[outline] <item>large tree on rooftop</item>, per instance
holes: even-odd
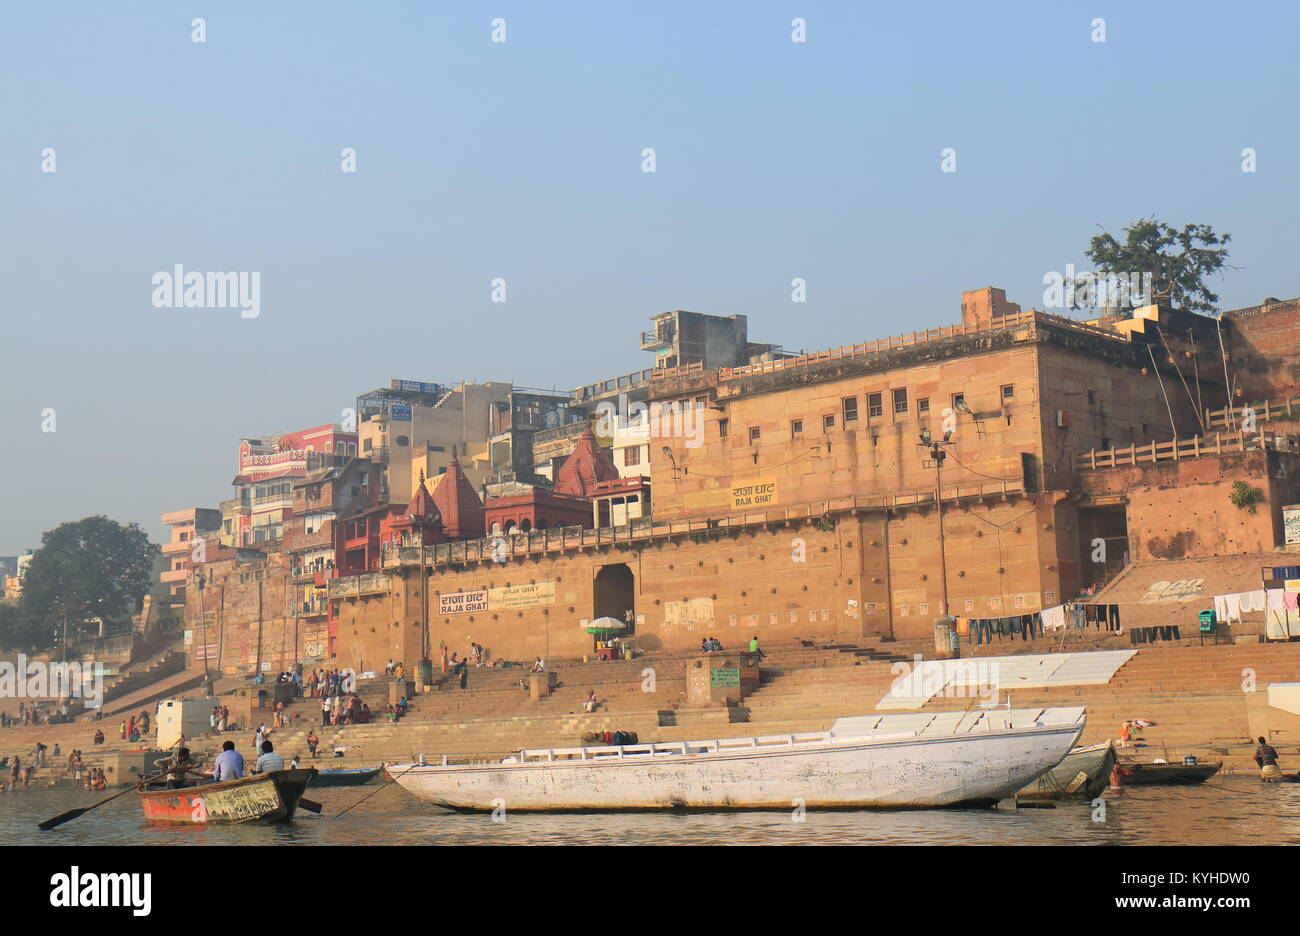
[[[1217,235],[1209,225],[1187,224],[1180,230],[1154,218],[1139,220],[1123,228],[1124,238],[1122,242],[1105,230],[1093,237],[1086,253],[1101,273],[1126,275],[1150,273],[1154,295],[1147,300],[1190,311],[1212,313],[1217,311],[1218,296],[1208,288],[1207,279],[1214,274],[1222,275],[1229,251],[1225,245],[1232,239],[1230,234]],[[1135,303],[1120,305],[1124,311],[1130,311]]]
[[[90,630],[92,619],[98,618],[108,624],[124,621],[137,610],[153,579],[153,563],[160,547],[150,542],[147,535],[136,523],[124,526],[102,515],[60,525],[43,535],[42,545],[33,555],[22,587],[20,610],[40,650],[60,644],[66,619],[70,638]]]

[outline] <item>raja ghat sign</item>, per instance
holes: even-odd
[[[778,484],[776,480],[760,479],[753,482],[741,485],[736,485],[731,488],[731,508],[736,509],[743,509],[772,506],[776,503],[778,495]]]
[[[555,584],[550,582],[537,583],[443,594],[438,596],[438,614],[443,615],[488,611],[521,610],[554,604],[555,600]]]

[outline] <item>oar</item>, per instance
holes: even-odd
[[[298,802],[298,806],[311,812],[317,814],[321,813],[323,806],[319,803],[310,799],[300,798]]]
[[[100,801],[89,806],[71,810],[38,824],[38,829],[46,831],[71,821],[90,811],[103,805],[154,780],[166,775],[166,771],[143,779],[136,784]]]

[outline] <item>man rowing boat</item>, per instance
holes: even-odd
[[[192,784],[187,783],[187,775],[192,775],[197,778],[204,778],[203,768],[192,758],[188,747],[180,747],[175,755],[158,762],[156,766],[162,768],[167,779],[167,786],[172,789],[179,789]]]

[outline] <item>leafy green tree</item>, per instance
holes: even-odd
[[[102,515],[60,525],[43,535],[42,545],[33,556],[24,581],[20,607],[21,614],[36,631],[40,647],[52,647],[61,641],[65,619],[70,639],[91,629],[94,617],[109,623],[124,621],[138,609],[152,582],[153,562],[160,549],[137,524],[122,525]]]
[[[1188,311],[1216,313],[1219,297],[1208,288],[1207,279],[1214,274],[1222,275],[1229,251],[1225,245],[1231,240],[1231,234],[1217,235],[1209,225],[1189,224],[1179,230],[1159,220],[1149,218],[1139,220],[1124,228],[1125,239],[1122,243],[1107,231],[1093,237],[1086,254],[1103,274],[1151,274],[1154,295],[1148,301],[1164,303]],[[1132,310],[1130,303],[1124,311]]]
[[[25,651],[38,649],[43,641],[38,631],[23,613],[17,603],[0,602],[0,649],[9,650]]]

